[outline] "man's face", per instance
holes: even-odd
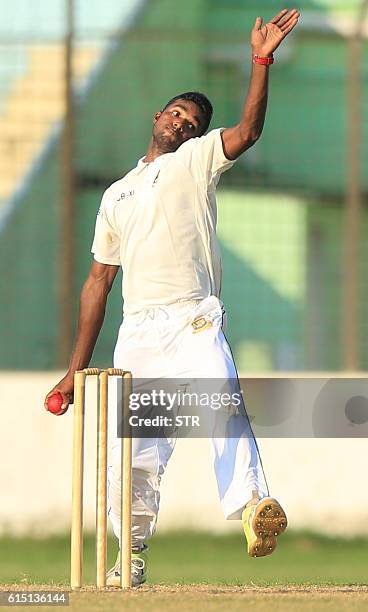
[[[182,143],[191,138],[200,136],[202,134],[203,118],[200,108],[193,102],[186,100],[177,100],[161,112],[156,113],[153,128],[153,139],[163,153],[176,151]]]

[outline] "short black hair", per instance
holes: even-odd
[[[167,102],[163,109],[164,110],[178,100],[182,99],[190,101],[194,103],[200,108],[204,121],[201,126],[202,130],[202,134],[204,134],[208,128],[211,121],[212,116],[213,112],[213,108],[211,103],[207,97],[203,94],[199,92],[185,92],[174,97]]]

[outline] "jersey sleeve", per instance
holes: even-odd
[[[101,263],[112,265],[120,265],[120,237],[113,223],[111,211],[111,207],[107,190],[103,196],[96,220],[94,237],[91,251],[94,255],[94,259]]]
[[[229,160],[225,155],[222,143],[221,132],[226,128],[219,128],[211,131],[204,136],[188,141],[182,148],[188,145],[187,151],[183,151],[186,155],[193,174],[200,180],[205,180],[208,184],[217,183],[222,173],[231,168],[234,164],[236,160]]]

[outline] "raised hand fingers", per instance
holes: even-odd
[[[297,9],[293,9],[289,12],[287,8],[282,11],[272,20],[269,22],[276,25],[283,31],[287,28],[289,27],[291,21],[300,15],[299,11]]]
[[[282,23],[278,26],[282,31],[285,34],[289,33],[294,27],[297,24],[300,14],[298,11],[293,11],[290,15],[287,20]]]
[[[278,25],[278,22],[285,16],[288,11],[288,9],[284,9],[279,13],[278,13],[274,18],[270,20],[270,23]]]
[[[294,27],[295,27],[299,20],[295,19],[291,23],[285,30],[283,28],[282,32],[285,37],[287,33],[288,35]]]

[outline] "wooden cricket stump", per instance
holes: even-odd
[[[101,589],[106,588],[107,554],[107,458],[108,436],[108,376],[122,377],[121,409],[122,436],[121,449],[121,528],[120,547],[121,575],[120,584],[122,589],[131,588],[131,551],[132,475],[132,447],[131,430],[129,422],[129,399],[132,389],[132,376],[130,372],[114,368],[103,370],[96,368],[86,368],[86,369],[75,372],[74,383],[73,466],[72,477],[72,510],[71,533],[71,588],[78,591],[83,585],[83,506],[84,470],[85,389],[86,378],[90,376],[98,376],[97,453],[96,493],[96,588]]]

